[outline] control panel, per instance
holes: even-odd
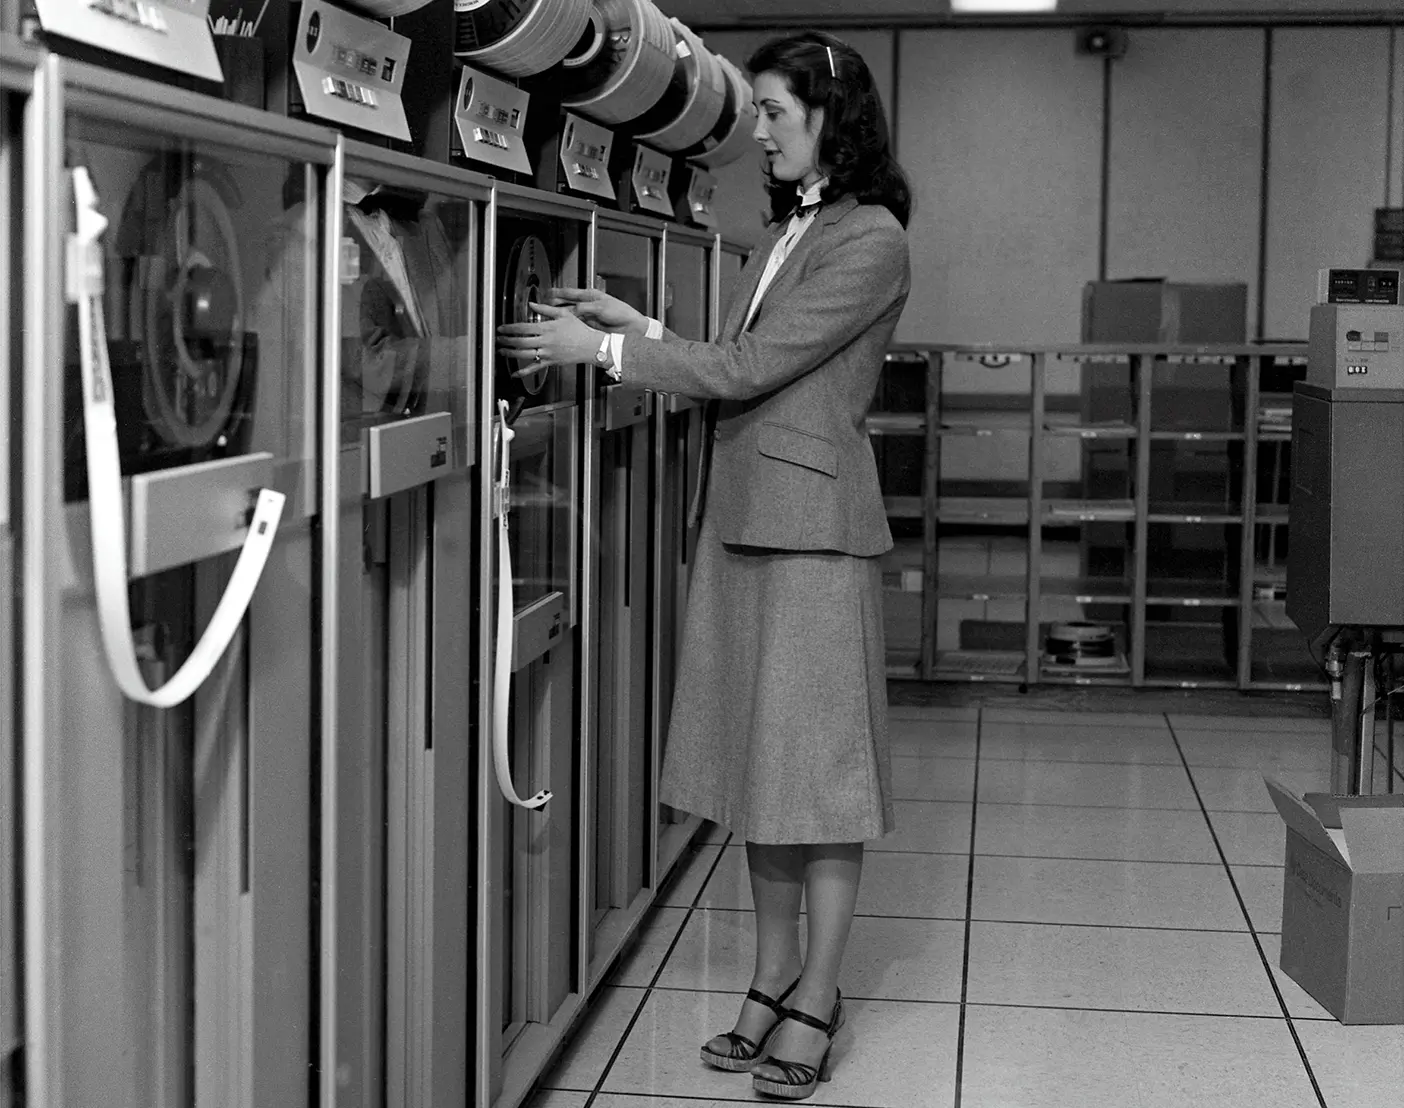
[[[1318,272],[1318,288],[1317,303],[1322,304],[1368,304],[1392,306],[1400,304],[1400,271],[1393,269],[1323,269]]]
[[[293,66],[305,110],[312,115],[349,127],[407,141],[411,138],[401,96],[411,41],[376,22],[353,15],[322,0],[304,0],[294,44]]]
[[[1404,309],[1396,305],[1352,303],[1330,303],[1313,306],[1311,314],[1308,383],[1330,389],[1404,390]]]
[[[207,19],[209,0],[34,0],[35,11],[45,32],[145,62],[216,82],[224,80]]]
[[[464,67],[461,74],[455,112],[455,121],[463,155],[468,159],[499,168],[526,174],[532,171],[523,136],[529,103],[529,93],[505,81],[470,67]]]

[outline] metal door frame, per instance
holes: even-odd
[[[60,597],[77,568],[69,564],[70,540],[81,549],[81,536],[67,534],[62,486],[62,380],[54,381],[51,367],[63,364],[66,312],[62,294],[65,219],[43,219],[27,228],[26,334],[24,402],[24,650],[41,675],[24,690],[25,924],[27,933],[47,936],[28,963],[26,989],[30,1104],[53,1108],[70,1102],[68,1054],[83,1054],[89,1044],[67,1041],[64,950],[70,940],[64,898],[75,886],[66,870],[73,813],[65,808],[61,785],[80,750],[61,735]],[[282,120],[210,98],[183,93],[175,109],[167,86],[47,56],[26,112],[26,211],[48,213],[67,192],[63,138],[69,111],[93,118],[288,157],[323,175],[332,163],[335,140],[330,131]],[[306,872],[292,878],[293,900],[243,906],[244,952],[278,949],[306,934],[311,860],[306,787],[295,771],[267,778],[268,795],[251,798],[255,810],[271,800],[281,820],[292,797],[293,828],[267,826],[250,811],[250,834],[266,846],[277,840],[276,863]],[[278,1065],[258,1061],[270,1050],[287,1058],[288,1029],[265,1016],[241,1026],[232,1012],[225,1023],[241,1041],[239,1075],[227,1079],[255,1100],[252,1082],[281,1080]],[[301,543],[312,559],[311,471],[315,464],[316,407],[308,411],[303,453],[276,549],[286,559],[289,543]],[[251,612],[270,640],[289,627],[311,636],[310,581],[286,580],[279,600],[262,582]],[[251,965],[241,962],[238,996],[254,997],[278,981],[278,970],[260,957]],[[291,686],[300,683],[303,712],[314,681],[310,651],[303,671],[277,674]],[[309,296],[302,366],[312,372],[315,296]],[[305,1031],[311,1004],[293,1002],[280,1010]],[[204,972],[218,976],[225,956],[244,957],[225,950],[208,952]],[[304,759],[311,744],[280,734],[281,747]],[[307,1089],[306,1060],[297,1059],[288,1088]],[[246,705],[252,718],[265,706],[258,695]],[[251,686],[268,666],[252,660]],[[249,844],[251,864],[260,865],[259,845]],[[324,238],[326,229],[312,214],[308,221]],[[224,1069],[214,1054],[206,1074]],[[267,774],[254,756],[251,773]],[[304,599],[286,604],[290,590]],[[315,292],[315,275],[307,274],[308,288]]]

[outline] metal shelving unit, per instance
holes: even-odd
[[[1186,688],[1315,689],[1324,685],[1282,604],[1285,588],[1290,382],[1306,363],[1306,343],[1229,346],[1109,345],[1029,346],[902,344],[891,348],[888,372],[907,376],[900,410],[889,410],[881,388],[867,427],[876,440],[921,440],[921,487],[884,490],[898,545],[887,565],[888,611],[902,612],[889,654],[893,675],[936,680]],[[1126,412],[1094,422],[1067,410],[1067,395],[1049,393],[1049,370],[1092,364],[1117,366],[1125,372]],[[943,471],[943,446],[959,438],[1009,439],[1028,454],[1027,481],[991,481],[987,495],[977,481],[951,479]],[[1157,399],[1172,366],[1220,366],[1229,379],[1230,410],[1209,406],[1190,423],[1157,412]],[[1048,624],[1079,617],[1113,627],[1119,656],[1100,665],[1057,663],[1043,657]],[[957,359],[978,359],[989,366],[1028,365],[1028,387],[987,408],[943,389],[947,368]],[[941,564],[964,535],[974,544],[1013,543],[999,565]],[[1077,496],[1052,472],[1049,451],[1066,451],[1080,443],[1083,487]],[[1098,527],[1104,556],[1107,533],[1126,535],[1110,565],[1090,554],[1085,534]],[[960,613],[998,604],[1004,622],[964,620]],[[1012,641],[1011,614],[1022,607],[1020,642]],[[1069,566],[1070,536],[1078,537],[1080,565]],[[920,373],[925,388],[918,405],[910,379]],[[1097,451],[1097,487],[1088,487]]]

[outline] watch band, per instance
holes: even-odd
[[[611,339],[609,333],[604,333],[599,347],[595,355],[595,361],[596,365],[602,368],[609,368],[613,360],[611,354]]]

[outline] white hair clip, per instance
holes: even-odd
[[[837,77],[833,52],[831,47],[826,46],[826,51],[828,58],[829,67],[832,79]]]

